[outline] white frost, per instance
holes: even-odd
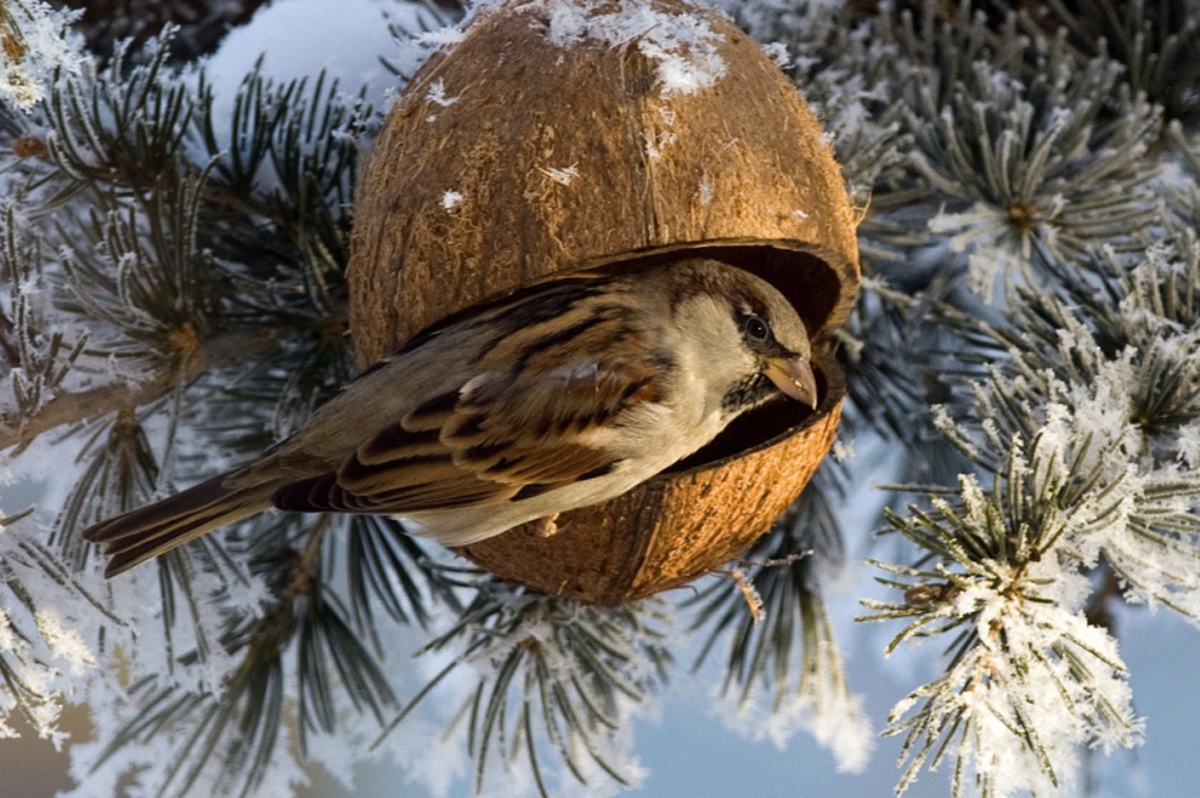
[[[769,741],[781,752],[797,732],[809,733],[819,745],[832,753],[840,772],[859,773],[864,770],[875,747],[874,733],[862,705],[862,697],[827,685],[790,694],[778,702],[761,691],[754,691],[743,701],[727,696],[716,696],[714,702],[717,715],[727,729],[753,742]]]
[[[831,454],[836,462],[840,464],[851,460],[856,456],[856,452],[853,440],[839,435],[834,441],[831,450]]]
[[[927,222],[929,232],[941,235],[951,234],[947,239],[948,248],[955,253],[968,253],[968,287],[986,302],[993,301],[996,288],[1008,284],[1012,277],[1022,271],[1025,259],[1029,256],[1027,240],[1014,232],[1011,220],[1005,211],[979,202],[971,210],[961,213],[940,212]]]
[[[763,52],[781,69],[786,69],[793,64],[792,56],[786,43],[780,42],[773,42],[762,45]]]
[[[0,4],[0,102],[9,103],[28,113],[48,95],[49,86],[58,68],[75,75],[79,73],[86,60],[78,41],[69,41],[66,32],[67,27],[81,12],[56,10],[41,0],[9,0]]]
[[[656,10],[634,0],[621,0],[614,11],[606,11],[613,4],[587,0],[536,0],[524,7],[544,10],[547,15],[545,34],[548,41],[563,48],[589,43],[617,49],[635,45],[642,54],[658,63],[657,74],[662,95],[689,94],[712,87],[726,74],[727,64],[717,49],[724,38],[712,30],[707,20],[699,13],[674,14]]]
[[[426,92],[426,99],[433,103],[442,107],[448,107],[458,102],[459,97],[447,97],[445,83],[440,78],[431,82]]]
[[[576,166],[572,165],[564,168],[549,167],[539,169],[552,180],[562,185],[567,186],[571,184],[574,179],[580,175]]]
[[[657,160],[663,156],[664,150],[677,140],[677,136],[673,133],[669,131],[661,131],[652,136],[647,134],[645,140],[645,152],[648,158],[652,160]]]
[[[94,654],[77,630],[71,628],[58,611],[48,609],[36,613],[36,624],[46,643],[68,668],[71,674],[75,676],[81,675],[96,664]]]
[[[1081,605],[1087,587],[1070,597],[1059,581],[1087,583],[1085,575],[1064,573],[1050,551],[1038,561],[1020,565],[984,559],[967,566],[967,573],[955,577],[958,594],[935,610],[935,616],[971,623],[977,639],[958,657],[948,671],[897,703],[890,714],[888,734],[916,735],[918,746],[940,747],[939,738],[949,735],[944,754],[906,748],[907,767],[897,792],[903,793],[925,764],[936,770],[943,756],[957,759],[956,780],[965,785],[976,779],[985,795],[1058,794],[1056,786],[1071,785],[1078,772],[1078,752],[1085,744],[1107,751],[1141,744],[1144,723],[1133,711],[1131,691],[1116,642],[1106,630],[1089,624],[1082,612],[1068,607]],[[997,516],[997,510],[972,477],[962,478],[960,489],[965,511],[958,516],[965,530],[975,529]],[[1036,452],[1029,466],[1021,456],[1018,442],[1014,471],[1028,475],[1028,467],[1039,471]],[[949,504],[939,501],[934,505],[941,513]]]

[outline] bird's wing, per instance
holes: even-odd
[[[632,409],[660,398],[659,369],[652,359],[634,355],[628,346],[624,352],[581,358],[540,368],[527,363],[518,370],[486,369],[496,361],[486,357],[480,364],[483,370],[458,389],[431,398],[362,444],[336,471],[294,482],[275,493],[275,503],[283,509],[397,513],[468,506],[525,498],[566,484],[607,474],[619,463],[620,456],[604,446],[598,433],[618,423]]]

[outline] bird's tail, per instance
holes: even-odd
[[[110,558],[105,571],[106,577],[112,577],[146,560],[171,550],[216,528],[256,514],[272,506],[272,496],[277,485],[267,482],[241,487],[226,487],[232,481],[229,474],[224,474],[157,502],[92,526],[83,532],[84,539],[105,545],[105,552]]]

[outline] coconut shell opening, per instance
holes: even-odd
[[[839,254],[810,243],[780,239],[740,238],[679,243],[587,260],[571,271],[592,270],[608,272],[629,272],[688,257],[707,257],[744,269],[769,282],[791,302],[807,326],[811,338],[816,342],[832,326],[841,324],[856,299],[857,271],[855,265]]]
[[[778,401],[741,416],[710,444],[664,472],[666,476],[695,472],[716,467],[752,452],[765,448],[798,432],[841,400],[844,390],[832,397],[829,390],[829,370],[835,367],[827,355],[833,346],[825,333],[844,319],[847,312],[847,284],[852,285],[856,275],[855,265],[838,254],[805,242],[746,238],[701,242],[688,242],[590,260],[572,271],[598,271],[606,273],[625,273],[648,268],[682,258],[703,256],[744,269],[769,282],[791,302],[806,325],[814,345],[814,373],[817,380],[819,401],[816,409],[791,401]]]
[[[785,400],[776,401],[743,415],[730,424],[713,441],[690,456],[661,472],[660,479],[720,467],[729,462],[769,447],[804,430],[816,419],[828,413],[843,398],[845,391],[840,377],[836,380],[837,390],[831,391],[831,376],[838,368],[827,353],[816,357],[813,364],[820,400],[816,409],[807,408],[793,401]]]

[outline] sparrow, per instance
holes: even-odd
[[[707,444],[738,415],[785,396],[815,409],[818,398],[807,329],[792,305],[773,286],[748,272],[712,259],[692,258],[618,274],[578,274],[528,286],[502,299],[468,308],[417,334],[390,357],[360,374],[316,412],[306,426],[246,465],[144,507],[90,527],[82,537],[105,546],[110,577],[206,533],[269,509],[380,514],[400,518],[408,530],[454,548],[468,545],[542,518],[544,531],[552,531],[556,514],[616,498]]]

